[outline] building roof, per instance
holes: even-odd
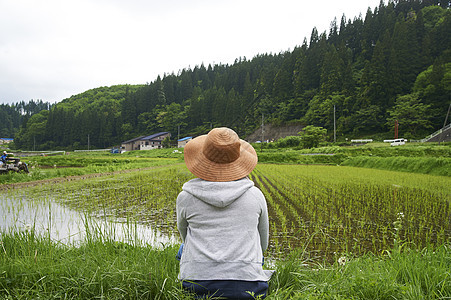
[[[193,138],[191,137],[187,137],[177,140],[180,142],[181,141],[185,141]]]
[[[122,142],[122,144],[125,144],[134,142],[140,140],[152,140],[162,135],[170,133],[168,132],[161,132],[152,135],[146,136],[142,136],[132,139]]]
[[[141,138],[141,140],[152,140],[162,135],[168,134],[170,132],[161,132],[159,133],[158,133],[144,137]]]
[[[122,142],[122,144],[125,144],[134,142],[143,138],[145,136],[142,136],[132,139]]]

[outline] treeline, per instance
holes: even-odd
[[[96,88],[66,99],[55,105],[49,110],[44,110],[37,114],[33,115],[24,122],[22,124],[18,133],[16,134],[14,142],[15,146],[20,148],[40,150],[45,149],[76,149],[85,148],[89,146],[93,148],[105,148],[120,142],[122,140],[121,115],[122,104],[128,96],[143,87],[139,85],[130,86],[128,85],[119,85],[117,86]]]
[[[228,126],[234,128],[243,137],[260,125],[263,115],[265,122],[280,123],[293,122],[324,127],[331,134],[336,124],[337,138],[367,136],[392,136],[395,119],[399,122],[399,134],[406,138],[423,137],[442,126],[450,103],[451,85],[451,20],[450,1],[399,0],[381,4],[373,10],[369,8],[365,15],[350,20],[345,17],[333,21],[328,32],[320,33],[314,28],[309,39],[305,38],[302,44],[291,51],[277,54],[261,54],[251,59],[239,58],[231,65],[197,66],[192,69],[183,69],[177,74],[166,74],[143,86],[116,86],[91,90],[63,101],[47,111],[43,111],[24,122],[15,137],[16,147],[27,148],[37,145],[42,148],[78,148],[87,146],[103,148],[140,135],[147,135],[160,131],[170,131],[174,137],[204,133],[214,126]]]
[[[42,100],[33,101],[35,100],[31,100],[28,102],[22,101],[17,103],[9,104],[0,104],[0,137],[6,138],[10,138],[14,137],[20,126],[24,121],[27,122],[27,120],[31,115],[36,114],[44,110],[48,110],[51,108],[51,104],[47,102],[43,102]]]

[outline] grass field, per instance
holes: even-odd
[[[449,299],[451,295],[451,177],[423,174],[427,172],[401,170],[402,172],[321,163],[325,156],[311,160],[322,165],[289,164],[287,160],[280,164],[260,163],[250,176],[266,196],[270,217],[270,248],[265,255],[268,259],[267,267],[277,270],[270,282],[270,299]],[[189,299],[177,281],[178,263],[175,259],[178,245],[168,244],[156,249],[144,240],[135,239],[130,243],[119,242],[98,226],[87,229],[90,233],[81,244],[67,245],[50,239],[47,235],[19,225],[16,230],[0,232],[0,299],[103,298],[108,299]],[[165,151],[130,153],[126,155],[94,154],[74,154],[58,157],[41,157],[30,164],[34,167],[31,174],[10,174],[0,180],[5,183],[85,175],[98,172],[99,177],[60,181],[56,180],[41,182],[29,188],[15,188],[3,191],[2,195],[21,201],[54,201],[90,216],[101,216],[106,219],[121,219],[151,226],[169,234],[175,232],[175,199],[183,183],[193,177],[183,164],[182,154],[165,149]],[[394,158],[387,151],[407,151],[410,155],[397,156],[415,162],[430,158],[449,162],[447,148],[436,148],[427,150],[387,150],[368,150],[379,155],[367,156],[367,161]],[[348,149],[346,153],[336,154],[348,159],[359,160],[363,153],[350,154]],[[270,152],[267,157],[287,155],[283,152]],[[380,160],[375,167],[388,169]]]
[[[144,243],[127,244],[114,242],[98,232],[85,241],[81,246],[69,246],[52,242],[44,236],[36,236],[32,231],[1,234],[0,257],[0,298],[5,299],[176,299],[194,299],[182,292],[181,283],[177,280],[178,264],[175,258],[177,247],[169,246],[162,249],[154,249]],[[449,245],[431,249],[425,248],[420,251],[396,248],[378,256],[364,255],[357,258],[342,257],[332,265],[311,264],[303,255],[303,250],[293,251],[273,266],[276,271],[271,279],[268,299],[449,299],[451,295],[451,249]]]

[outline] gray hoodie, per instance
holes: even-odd
[[[268,215],[266,201],[261,191],[248,178],[227,182],[211,182],[196,178],[185,183],[177,199],[177,227],[185,244],[180,264],[179,280],[228,280],[267,281],[273,272],[262,268],[263,253],[268,246],[269,230]]]

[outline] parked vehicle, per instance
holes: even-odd
[[[392,142],[391,143],[391,144],[389,145],[394,146],[404,145],[407,140],[403,138],[399,138],[401,139],[396,139]]]

